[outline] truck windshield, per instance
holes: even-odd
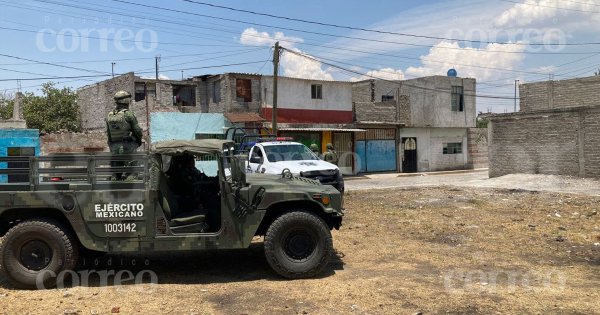
[[[276,145],[264,146],[266,157],[269,162],[291,161],[300,160],[317,160],[318,158],[311,152],[309,148],[302,144],[286,144],[282,145]]]

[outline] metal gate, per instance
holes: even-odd
[[[344,175],[353,174],[353,150],[352,133],[333,133],[333,142],[334,148],[337,152],[339,157],[338,166]]]
[[[356,151],[359,161],[359,172],[372,172],[395,171],[397,170],[396,139],[396,129],[369,129],[367,132],[357,136],[356,147]]]

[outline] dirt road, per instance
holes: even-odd
[[[0,287],[0,314],[107,314],[117,311],[122,314],[414,314],[420,312],[427,314],[526,314],[591,314],[600,313],[600,197],[471,188],[421,188],[351,192],[347,196],[347,212],[343,228],[334,232],[334,243],[337,253],[325,274],[317,279],[286,281],[274,275],[262,255],[262,243],[258,242],[249,250],[205,254],[173,255],[148,258],[148,266],[144,265],[144,257],[137,257],[136,267],[131,266],[131,257],[113,260],[109,267],[105,257],[98,267],[88,260],[80,269],[129,269],[135,274],[147,268],[157,274],[159,285],[102,286],[97,284],[65,290],[21,291]]]

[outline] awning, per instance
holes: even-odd
[[[278,130],[285,131],[311,131],[315,132],[322,131],[346,132],[365,132],[367,131],[363,129],[351,128],[340,128],[318,127],[312,127],[308,128],[294,127],[279,127]]]
[[[251,113],[247,112],[245,113],[225,113],[224,115],[229,121],[233,123],[254,122],[262,122],[266,120],[260,116],[256,113]]]

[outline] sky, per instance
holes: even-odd
[[[200,75],[233,72],[273,74],[272,47],[277,40],[284,49],[281,58],[280,74],[285,76],[329,80],[353,81],[374,78],[397,80],[433,75],[446,75],[448,68],[457,69],[458,76],[477,79],[477,109],[483,112],[510,112],[514,110],[515,80],[520,83],[591,76],[600,67],[600,33],[596,31],[600,18],[600,0],[533,0],[367,1],[342,0],[320,1],[229,0],[225,1],[205,0],[142,1],[138,0],[0,0],[0,93],[11,94],[19,89],[39,93],[41,83],[53,81],[59,86],[76,88],[132,71],[143,77],[155,77],[155,58],[159,56],[160,78],[178,79]]]

